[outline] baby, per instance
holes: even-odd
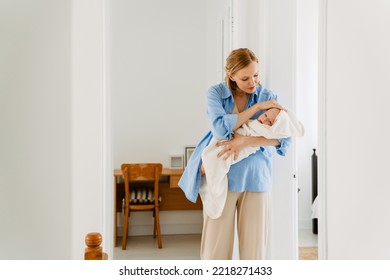
[[[216,147],[217,139],[212,138],[208,146],[203,150],[202,155],[201,174],[202,172],[202,182],[199,193],[203,203],[203,207],[210,218],[218,218],[222,212],[227,193],[228,185],[227,175],[231,165],[257,152],[261,147],[248,147],[241,150],[238,155],[237,160],[232,153],[226,160],[217,156],[223,147]],[[304,127],[296,118],[292,112],[271,108],[260,115],[257,119],[249,120],[234,132],[235,133],[246,136],[262,136],[269,139],[278,139],[296,136],[304,136]]]
[[[275,122],[277,117],[281,110],[276,108],[271,108],[266,111],[257,118],[258,119],[252,120],[248,120],[243,126],[238,129],[234,132],[243,135],[247,135],[252,133],[246,132],[245,133],[244,126],[248,125],[252,122],[258,122],[263,125],[270,126],[272,126]],[[201,167],[201,174],[204,175],[205,173],[204,165],[202,162]]]

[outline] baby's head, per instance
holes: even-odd
[[[260,123],[265,124],[271,126],[273,125],[280,111],[281,110],[276,108],[272,108],[270,109],[269,109],[258,117],[257,119]]]

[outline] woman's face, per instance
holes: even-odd
[[[252,61],[249,65],[242,69],[238,71],[233,75],[231,76],[231,80],[235,81],[239,89],[247,93],[252,93],[255,91],[256,87],[259,83],[259,80],[258,65],[256,62]]]

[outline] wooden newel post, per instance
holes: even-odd
[[[102,247],[100,246],[102,243],[102,236],[100,233],[96,232],[91,232],[93,233],[88,233],[85,238],[85,242],[87,246],[86,250],[85,248],[84,260],[106,260],[108,259],[108,255],[102,251]]]

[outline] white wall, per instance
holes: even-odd
[[[0,1],[0,8],[0,91],[0,207],[0,259],[71,259],[71,245],[72,210],[71,197],[71,93],[70,36],[71,8],[68,1],[37,0],[33,2],[29,1]]]
[[[112,97],[113,166],[118,169],[123,162],[161,162],[165,166],[170,167],[169,155],[183,155],[185,145],[196,145],[208,130],[205,106],[205,95],[211,80],[216,83],[215,78],[209,77],[210,69],[216,67],[216,57],[209,59],[218,41],[217,33],[218,29],[208,29],[208,23],[213,22],[208,5],[212,8],[213,3],[207,4],[206,0],[200,1],[184,0],[170,0],[126,1],[111,1],[110,14],[110,49]],[[201,232],[202,224],[202,211],[184,211],[179,213],[161,212],[162,231],[164,234]],[[130,234],[149,234],[153,222],[149,213],[135,213],[131,221]],[[181,230],[172,226],[174,222],[182,225]],[[122,226],[122,215],[118,215],[118,224]],[[141,229],[146,227],[146,231]]]
[[[71,36],[72,50],[71,62],[72,82],[71,118],[72,131],[71,135],[72,147],[71,153],[72,157],[72,198],[71,202],[72,216],[72,259],[82,259],[85,246],[84,236],[89,232],[99,232],[103,234],[103,245],[106,252],[112,257],[111,251],[113,238],[112,213],[113,206],[112,189],[113,179],[111,157],[110,134],[108,130],[110,118],[109,113],[109,99],[106,82],[106,51],[105,14],[106,0],[73,0],[72,5],[72,32]]]
[[[197,1],[167,0],[163,1],[149,0],[147,1],[113,1],[111,11],[111,69],[114,164],[117,169],[121,163],[154,161],[162,162],[164,166],[169,166],[169,155],[183,155],[185,145],[195,145],[207,131],[204,98],[208,86],[206,72],[207,67],[206,22],[206,1]]]
[[[112,167],[109,162],[108,142],[109,138],[105,137],[106,115],[103,70],[104,62],[104,24],[103,1],[86,0],[68,1],[37,0],[38,1],[0,1],[0,36],[2,40],[0,47],[0,115],[0,173],[0,225],[0,259],[83,259],[85,246],[84,238],[89,231],[103,232],[105,250],[111,258],[112,230],[105,233],[105,228],[113,229],[104,215],[112,207],[103,200],[103,193],[109,189],[102,188],[107,178],[112,184]]]
[[[319,156],[321,197],[325,203],[324,221],[319,226],[327,225],[325,248],[320,253],[331,259],[390,259],[390,217],[390,184],[388,162],[390,151],[387,147],[387,137],[390,133],[388,105],[390,101],[388,86],[390,78],[390,34],[388,28],[390,24],[390,2],[377,0],[342,1],[328,0],[322,2],[323,27],[322,40],[320,88],[321,92],[319,101],[321,106],[320,146]]]

